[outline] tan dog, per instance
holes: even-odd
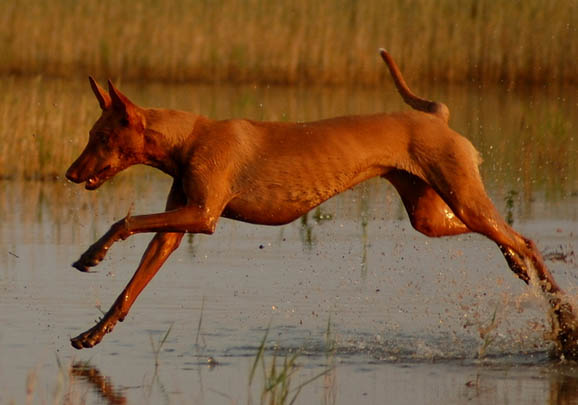
[[[400,194],[414,228],[429,236],[442,236],[473,232],[485,235],[498,245],[514,273],[528,284],[534,270],[553,310],[555,331],[560,350],[567,356],[578,357],[578,333],[572,308],[549,272],[533,242],[517,233],[504,222],[486,194],[478,169],[479,155],[470,142],[448,127],[449,111],[445,105],[419,98],[410,91],[390,55],[381,49],[382,55],[404,100],[417,111],[361,116],[347,116],[306,123],[259,122],[243,119],[216,121],[192,113],[161,109],[145,109],[135,105],[109,82],[108,93],[90,77],[90,84],[103,112],[91,130],[88,145],[66,173],[67,178],[92,190],[122,170],[134,164],[146,164],[157,168],[175,178],[166,203],[166,212],[147,215],[128,216],[115,224],[72,265],[84,272],[100,262],[114,242],[136,233],[157,232],[147,249],[134,276],[108,312],[94,327],[71,340],[75,348],[93,347],[126,316],[135,299],[178,245],[186,232],[212,234],[220,216],[256,224],[277,225],[289,223],[333,196],[369,178],[380,176],[390,181]]]

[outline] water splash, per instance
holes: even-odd
[[[539,279],[537,270],[534,265],[528,258],[524,258],[525,265],[530,278],[529,285],[531,290],[536,297],[540,297],[540,299],[548,305],[548,316],[551,326],[551,332],[544,334],[544,339],[554,342],[556,348],[551,353],[553,357],[558,357],[562,359],[568,358],[573,360],[578,359],[578,326],[574,310],[576,304],[571,297],[564,294],[553,294],[544,292],[542,288],[544,281]]]

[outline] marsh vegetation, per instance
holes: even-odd
[[[520,230],[536,239],[557,278],[574,298],[578,295],[576,266],[578,206],[578,112],[576,104],[578,2],[574,1],[405,0],[375,1],[144,0],[136,2],[55,0],[0,3],[0,295],[0,403],[123,403],[242,403],[245,398],[270,402],[272,398],[299,399],[306,403],[345,404],[389,399],[394,403],[574,403],[578,385],[575,365],[550,361],[544,336],[549,327],[541,301],[510,274],[496,247],[476,235],[431,240],[411,230],[398,195],[383,181],[372,180],[325,203],[303,219],[283,227],[259,227],[222,220],[216,235],[189,237],[139,300],[129,318],[96,352],[72,353],[67,340],[92,316],[97,319],[131,275],[149,238],[145,235],[118,245],[93,275],[72,271],[69,263],[131,207],[136,214],[162,210],[170,180],[148,168],[133,167],[93,194],[64,181],[63,173],[85,145],[88,130],[100,112],[85,77],[90,73],[102,82],[109,77],[137,104],[189,110],[214,118],[245,117],[258,120],[303,121],[347,114],[366,114],[407,108],[395,91],[375,50],[384,45],[395,55],[415,92],[450,105],[452,127],[470,139],[483,155],[482,173],[489,192],[500,211]]]
[[[113,0],[57,1],[28,0],[25,7],[14,1],[0,1],[0,47],[3,59],[0,73],[76,77],[89,74],[117,79],[177,81],[372,85],[389,79],[381,64],[376,62],[378,47],[385,47],[392,52],[408,78],[447,82],[568,84],[578,81],[578,42],[578,4],[572,0],[545,2],[541,0],[514,1],[474,0],[455,1],[403,0],[334,0],[319,2],[304,0],[265,1],[261,0],[146,0],[135,2],[120,2]]]

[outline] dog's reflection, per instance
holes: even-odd
[[[550,393],[549,404],[558,404],[565,405],[578,404],[578,375],[559,375],[551,378],[550,385]]]
[[[71,374],[74,379],[89,383],[97,394],[102,397],[107,404],[112,405],[117,405],[126,404],[127,400],[123,393],[119,389],[115,387],[110,378],[102,375],[98,368],[92,365],[88,362],[73,362],[71,369]]]

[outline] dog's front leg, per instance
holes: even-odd
[[[128,216],[117,222],[96,242],[90,246],[72,266],[82,272],[88,272],[90,267],[94,267],[103,260],[108,250],[112,245],[114,243],[120,239],[126,239],[129,235],[126,224],[127,222]]]
[[[169,256],[179,246],[184,233],[165,233],[156,234],[149,244],[133,277],[109,310],[97,324],[77,337],[71,339],[72,345],[76,348],[91,347],[99,343],[105,334],[111,332],[118,321],[123,321],[132,305],[140,293],[157,272]],[[175,180],[168,197],[166,209],[169,210],[184,206],[186,202],[186,197],[180,186],[180,182]],[[109,235],[112,229],[95,244],[89,250],[102,241],[106,241],[105,236],[115,238],[115,234]]]
[[[72,266],[83,272],[89,271],[89,267],[95,266],[102,261],[110,247],[118,240],[123,240],[136,233],[151,232],[162,232],[199,233],[212,234],[220,214],[220,210],[213,210],[195,205],[187,205],[187,206],[161,213],[135,216],[128,216],[114,224],[99,240],[89,247],[85,253]],[[210,214],[215,211],[215,215]]]
[[[99,343],[105,334],[111,332],[118,321],[123,321],[132,305],[140,293],[157,272],[169,256],[179,245],[184,234],[182,233],[157,233],[150,243],[145,252],[137,270],[128,284],[102,319],[94,326],[85,332],[76,337],[71,339],[71,343],[75,348],[80,349],[84,347],[91,347]]]

